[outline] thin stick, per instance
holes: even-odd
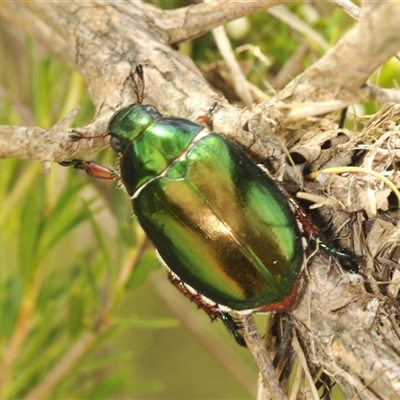
[[[255,362],[258,368],[263,381],[264,389],[269,392],[269,395],[272,400],[287,400],[287,397],[282,388],[278,379],[270,358],[266,351],[263,341],[258,331],[253,318],[250,314],[243,316],[238,316],[243,326],[243,331],[245,340]]]

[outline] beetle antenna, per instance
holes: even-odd
[[[142,64],[138,64],[135,69],[135,73],[137,74],[141,81],[142,82],[140,90],[137,89],[139,88],[136,88],[137,102],[138,104],[142,104],[144,99],[145,86],[145,82],[143,66]],[[132,79],[135,81],[132,75]]]
[[[109,132],[106,132],[92,136],[86,136],[78,132],[76,132],[69,135],[69,137],[71,142],[75,142],[84,139],[90,140],[92,139],[101,138],[105,137],[109,135]]]

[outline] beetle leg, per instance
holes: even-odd
[[[346,269],[350,270],[356,273],[359,271],[359,264],[355,256],[347,252],[342,249],[337,249],[328,245],[323,242],[319,241],[318,245],[320,249],[326,253],[342,259],[345,261],[347,261],[350,266]]]
[[[240,332],[241,326],[228,312],[221,311],[218,307],[218,305],[213,306],[213,305],[205,301],[203,297],[197,293],[189,290],[188,286],[175,275],[168,271],[168,277],[171,283],[184,295],[188,298],[200,308],[204,310],[210,317],[212,321],[220,318],[229,332],[234,336],[234,338],[239,345],[246,347],[245,340]]]
[[[316,242],[320,249],[326,253],[340,258],[348,262],[350,266],[348,269],[355,272],[358,272],[359,266],[358,262],[355,257],[351,254],[347,252],[342,249],[337,249],[333,247],[328,245],[320,240],[319,235],[319,231],[309,215],[307,213],[291,195],[287,193],[288,197],[288,201],[292,208],[294,212],[296,217],[302,226],[305,234],[308,239],[312,241]]]
[[[168,277],[171,283],[184,295],[188,298],[200,308],[202,308],[210,317],[212,321],[213,321],[220,317],[221,312],[218,308],[218,305],[214,306],[204,301],[202,296],[195,292],[189,290],[187,285],[180,279],[175,275],[168,271]]]
[[[80,169],[85,171],[89,176],[101,179],[113,180],[114,179],[119,179],[119,176],[115,172],[108,168],[100,164],[93,161],[87,161],[76,159],[69,161],[65,161],[58,163],[62,166],[71,166],[76,169]]]
[[[212,123],[211,116],[218,104],[217,102],[214,102],[206,113],[206,114],[198,116],[197,119],[197,121],[202,124],[207,126],[210,129],[212,129]]]
[[[247,347],[246,343],[243,336],[240,331],[242,328],[241,324],[230,314],[227,312],[221,312],[219,317],[224,324],[227,329],[233,336],[235,340],[239,345],[243,347]]]
[[[319,236],[319,231],[309,215],[300,205],[297,201],[292,195],[285,191],[287,196],[288,203],[289,203],[294,213],[296,218],[300,223],[303,229],[305,236],[310,240],[316,240]]]

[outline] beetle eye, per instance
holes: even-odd
[[[117,152],[120,153],[122,152],[123,148],[123,146],[121,140],[116,136],[112,136],[110,140],[110,144],[112,149]]]

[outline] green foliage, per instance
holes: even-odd
[[[41,398],[93,398],[108,397],[127,388],[134,392],[129,365],[125,363],[118,368],[112,368],[117,357],[120,364],[127,355],[99,357],[98,349],[106,350],[105,342],[128,328],[143,329],[165,329],[176,325],[176,321],[155,319],[118,318],[115,313],[126,297],[126,287],[135,286],[134,266],[141,259],[134,257],[144,240],[144,235],[131,234],[137,229],[124,193],[118,189],[108,205],[100,198],[97,190],[88,185],[90,178],[80,176],[74,171],[54,166],[50,177],[44,177],[41,166],[32,162],[2,159],[0,171],[0,285],[0,398],[14,399],[32,395]],[[85,90],[82,77],[51,58],[37,58],[34,46],[27,40],[27,53],[31,100],[32,124],[45,127],[51,126],[71,108],[80,103],[83,109],[82,123],[88,123],[93,107]],[[8,97],[0,100],[0,124],[19,124],[18,111]],[[141,281],[155,267],[156,261],[153,256],[139,275]],[[117,220],[124,221],[124,229],[118,230]],[[104,226],[104,217],[112,222]],[[111,182],[107,190],[113,190]]]

